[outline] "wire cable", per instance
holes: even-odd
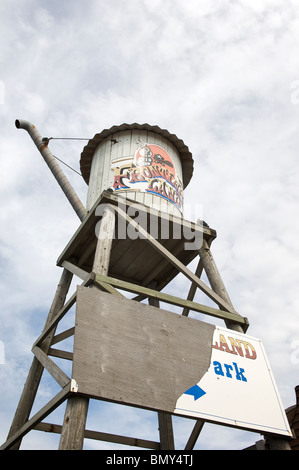
[[[51,137],[47,140],[92,140],[89,138],[78,138],[66,137],[54,138],[56,137]]]
[[[66,166],[70,169],[72,170],[76,173],[82,177],[82,174],[80,173],[69,165],[57,157],[58,156],[53,155],[55,159],[56,159]]]
[[[41,140],[44,142],[45,142],[47,146],[50,140],[88,140],[90,139],[82,138],[67,138],[63,137],[59,138],[50,137],[50,138],[45,137]],[[73,171],[82,177],[82,174],[80,173],[72,167],[56,156],[52,154],[55,159],[56,159]]]

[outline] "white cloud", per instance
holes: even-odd
[[[90,137],[105,128],[124,122],[146,122],[157,124],[182,138],[192,151],[195,163],[194,175],[185,193],[186,204],[204,204],[204,218],[219,234],[213,245],[214,256],[236,309],[250,320],[250,334],[263,338],[286,407],[294,403],[294,387],[297,383],[296,365],[292,363],[292,345],[298,338],[298,220],[298,138],[299,106],[293,98],[295,82],[299,80],[298,53],[299,18],[296,1],[204,1],[134,0],[51,2],[32,0],[21,1],[3,0],[0,5],[1,23],[0,81],[5,91],[5,101],[0,98],[1,212],[0,263],[2,270],[0,340],[4,342],[6,365],[0,365],[2,378],[1,392],[5,393],[1,437],[5,439],[30,362],[32,343],[41,331],[61,271],[55,266],[56,259],[80,223],[26,132],[14,129],[15,118],[29,119],[48,137]],[[54,141],[49,142],[53,153],[78,170],[81,151],[86,142]],[[220,428],[217,446],[244,447],[254,442],[254,436],[242,437]],[[87,187],[77,174],[63,167],[84,203]],[[198,448],[208,444],[213,427],[206,426],[198,442]],[[29,436],[24,441],[25,448],[35,447]],[[38,437],[40,445],[46,445],[44,437]]]

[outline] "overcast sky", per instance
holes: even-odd
[[[0,442],[5,441],[32,359],[31,346],[42,330],[60,275],[56,260],[79,225],[79,220],[61,191],[26,131],[16,129],[14,123],[17,118],[32,121],[43,136],[91,138],[103,129],[126,122],[147,123],[165,128],[185,141],[193,155],[195,167],[193,177],[185,192],[186,208],[202,204],[204,218],[218,235],[212,246],[214,257],[236,310],[250,321],[249,334],[262,339],[285,407],[295,404],[294,387],[298,384],[299,344],[298,156],[299,138],[299,0],[213,0],[51,0],[2,0],[0,4],[0,90],[1,226],[0,241],[1,285],[0,340],[5,352],[0,362]],[[157,422],[154,413],[123,407],[121,416],[113,415],[109,407],[92,404],[88,417],[88,428],[149,439],[157,439]],[[197,449],[241,449],[261,439],[260,435],[206,424],[196,444]],[[84,141],[53,140],[50,145],[52,152],[77,170]],[[32,431],[23,441],[23,449],[57,448],[59,437]],[[177,447],[182,446],[194,423],[189,420],[176,418],[175,425]],[[77,173],[62,167],[85,204],[87,185]],[[55,391],[49,378],[40,387],[37,404],[51,399]],[[87,440],[85,449],[116,449],[115,445]]]

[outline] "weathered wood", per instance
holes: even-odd
[[[121,293],[114,288],[113,289],[112,285],[106,282],[103,282],[99,280],[95,282],[95,285],[99,287],[102,290],[110,293],[114,295],[116,295],[120,297],[124,297]]]
[[[89,275],[89,273],[88,273],[74,264],[69,261],[66,260],[62,262],[62,266],[73,274],[75,275],[84,281],[85,281],[88,279]]]
[[[130,446],[145,448],[145,449],[158,450],[160,449],[160,443],[158,442],[137,438],[131,437],[96,431],[89,430],[85,430],[84,437],[90,439],[97,440]],[[52,424],[50,423],[42,422],[37,424],[33,429],[46,432],[60,434],[62,429],[61,425]]]
[[[38,337],[33,346],[39,346],[44,339],[46,338],[49,333],[54,334],[56,330],[54,330],[59,322],[75,303],[76,301],[76,291],[69,299],[65,304],[49,322],[47,322],[46,326],[43,331],[41,335]],[[82,283],[82,286],[86,286],[90,285],[93,281],[91,277],[89,276],[87,280]],[[71,273],[68,274],[72,275]]]
[[[69,329],[54,336],[52,341],[51,344],[53,345],[66,339],[74,335],[75,327],[74,327],[69,328]]]
[[[197,289],[197,285],[196,284],[192,282],[191,284],[187,298],[187,300],[192,301],[193,301]],[[199,278],[200,278],[203,270],[203,266],[201,260],[199,259],[198,265],[196,271],[195,270],[195,275]],[[190,309],[191,308],[186,307],[185,306],[181,315],[188,316]]]
[[[43,366],[36,357],[34,357],[22,392],[8,436],[8,440],[13,435],[25,424],[29,417],[35,398],[42,375],[44,370]],[[50,324],[53,318],[62,307],[65,301],[73,276],[71,273],[64,269],[62,273],[60,281],[57,287],[55,295],[45,324],[45,329],[49,323]],[[50,346],[55,331],[54,328],[50,334],[49,332],[44,337],[43,342],[40,346],[42,350],[46,353]],[[12,446],[12,450],[16,450],[20,447],[21,439]]]
[[[98,241],[96,249],[92,271],[96,273],[108,274],[109,264],[114,231],[115,223],[115,216],[114,209],[107,204],[103,210],[103,215],[100,223],[100,227],[98,235]]]
[[[210,248],[205,240],[203,240],[202,246],[199,251],[200,258],[205,271],[212,288],[217,294],[223,298],[230,307],[230,311],[236,313],[230,298],[225,287],[215,262],[211,252]],[[247,329],[239,324],[233,323],[228,319],[225,320],[227,328],[237,331],[245,333]]]
[[[197,420],[192,431],[185,447],[185,450],[192,450],[194,447],[205,422],[203,422],[205,421],[200,419],[198,420]]]
[[[166,270],[169,263],[167,259],[166,258],[162,258],[155,264],[157,265],[153,266],[149,274],[143,279],[142,283],[143,285],[147,285],[149,284],[151,280],[155,280],[157,276],[158,277],[159,277],[159,273],[164,269]],[[155,281],[157,284],[157,290],[161,290],[171,281],[173,277],[173,273],[172,273],[168,276],[163,276],[163,279],[158,283],[159,282]],[[181,243],[177,243],[172,249],[171,247],[171,252],[176,258],[180,254],[181,248]],[[167,243],[168,248],[169,247],[169,243]],[[142,262],[141,265],[143,264]]]
[[[126,291],[137,293],[142,295],[145,297],[153,298],[167,303],[185,308],[219,318],[226,319],[239,323],[245,326],[248,324],[247,319],[242,317],[238,314],[231,313],[226,311],[207,306],[191,301],[187,300],[158,291],[117,279],[101,275],[96,275],[95,279],[95,283],[101,282],[105,282]]]
[[[59,392],[55,397],[40,410],[29,420],[7,439],[7,440],[0,448],[0,450],[12,449],[15,443],[20,442],[21,438],[37,425],[41,421],[53,411],[65,400],[69,393],[69,386],[67,386]]]
[[[180,253],[180,246],[167,241],[165,246],[149,234],[146,227],[141,227],[132,218],[115,206],[112,210],[108,205],[104,211],[100,227],[99,240],[89,238],[86,242],[80,232],[80,243],[85,245],[78,265],[65,258],[61,263],[70,276],[74,274],[85,281],[82,285],[90,285],[94,280],[95,286],[112,294],[116,297],[123,298],[122,294],[115,289],[118,288],[139,294],[140,298],[150,298],[149,303],[158,307],[159,300],[183,307],[183,316],[187,316],[190,309],[224,319],[227,327],[233,330],[245,332],[248,326],[247,319],[240,316],[235,310],[225,288],[211,253],[207,237],[204,237],[203,244],[199,252],[200,258],[197,270],[194,275],[183,262],[177,258],[176,252]],[[191,282],[190,290],[186,300],[163,293],[158,290],[111,277],[108,277],[110,256],[113,243],[113,230],[115,226],[114,210],[118,211],[122,218],[141,234],[158,256],[151,261],[154,265],[157,259],[162,259],[162,263],[143,278],[149,281],[155,273],[161,275],[161,264],[166,267],[171,263],[174,269],[164,283],[173,277],[173,271],[182,272]],[[28,430],[33,429],[47,430],[51,426],[55,426],[61,432],[60,449],[82,449],[84,437],[86,437],[131,445],[138,445],[129,442],[151,442],[132,438],[85,430],[89,399],[72,393],[68,400],[63,426],[49,425],[40,422],[39,415],[32,427],[31,420],[21,427],[20,432],[11,436],[14,440],[9,443],[9,447],[13,447]],[[33,360],[35,371],[35,377],[41,374],[45,366],[62,387],[69,379],[49,358],[46,354],[72,360],[72,353],[51,348],[50,345],[69,337],[74,332],[73,328],[54,337],[56,325],[77,299],[75,294],[63,307],[64,300],[60,309],[56,307],[55,314],[49,315],[45,328],[42,334],[34,344],[33,351],[38,357]],[[152,447],[143,446],[147,448],[174,449],[171,417],[169,409],[167,413],[158,411],[160,436],[160,443],[151,443]],[[194,294],[198,287],[218,305],[219,309],[206,306],[193,302]],[[143,254],[141,240],[135,241],[130,240],[130,250],[134,250],[134,246],[140,248],[138,256],[131,264],[128,273],[133,271],[135,267],[141,271],[143,266],[142,261]],[[204,422],[199,419],[195,424],[185,448],[187,450],[193,449]],[[95,255],[92,270],[97,274],[92,278],[86,270],[87,263],[82,269],[83,262],[93,254]],[[114,322],[113,326],[116,330],[115,335],[122,336],[130,326],[122,324],[122,318],[119,322]],[[275,438],[271,448],[286,448],[286,441]],[[123,391],[116,388],[115,396],[107,398],[120,403],[127,402],[118,394]],[[210,283],[211,289],[199,279],[204,268]],[[131,344],[127,342],[127,349],[133,348],[136,337],[138,343],[138,335],[131,336]],[[94,230],[95,219],[93,220],[89,227],[90,234]],[[130,255],[125,253],[122,259],[124,266]],[[168,348],[169,344],[163,339],[159,342]],[[88,396],[93,396],[91,387],[88,393],[83,389]],[[118,245],[119,249],[126,245]],[[148,409],[155,409],[153,405]],[[107,317],[110,312],[106,311]]]
[[[64,419],[59,446],[59,449],[63,450],[74,449],[79,450],[83,447],[85,427],[89,404],[89,398],[77,396],[72,396],[68,399],[65,412]],[[92,271],[97,274],[108,274],[111,249],[115,224],[115,213],[108,204],[103,211],[94,259]]]
[[[121,298],[93,289],[78,287],[73,366],[73,379],[78,383],[78,393],[98,399],[103,399],[115,402],[169,413],[173,413],[178,399],[187,390],[199,382],[209,367],[212,353],[212,343],[215,327],[210,324],[130,300]]]
[[[160,450],[173,450],[175,449],[173,433],[172,418],[171,414],[164,413],[162,412],[158,412],[159,436],[160,434]],[[148,301],[149,305],[159,308],[160,304],[158,299],[153,298],[149,298]],[[157,287],[157,283],[153,281],[147,286],[153,290]]]
[[[172,420],[172,416],[169,414],[161,412],[159,412],[158,415],[159,430],[160,438],[160,450],[174,450],[175,448],[173,432]]]
[[[104,191],[93,206],[88,215],[84,220],[58,258],[57,263],[60,267],[63,260],[68,260],[73,256],[77,257],[82,256],[85,250],[91,247],[91,241],[95,241],[95,227],[99,220],[99,216],[96,214],[97,208],[100,204],[111,204],[114,208],[120,204],[126,211],[131,205],[136,205],[136,201],[130,200],[129,198],[125,199],[118,195],[105,191]],[[199,225],[171,215],[168,215],[166,220],[170,222],[170,227],[175,224],[189,227],[191,223],[191,229],[200,232],[205,239],[216,238],[216,233],[213,229]],[[165,218],[163,214],[151,207],[144,206],[140,205],[140,211],[147,213],[150,213],[153,218],[161,219],[162,223]],[[79,264],[79,267],[82,263],[82,260]]]
[[[37,358],[43,366],[52,376],[56,381],[62,388],[66,386],[70,381],[71,379],[52,361],[39,347],[35,346],[32,350],[33,353]]]
[[[49,322],[45,328],[40,336],[38,337],[33,346],[39,346],[40,344],[53,329],[57,327],[57,325],[59,322],[75,303],[76,301],[76,291],[65,304],[57,313],[51,322]]]
[[[72,361],[73,359],[73,353],[68,351],[60,350],[61,349],[50,348],[48,354],[48,355]]]
[[[120,217],[116,217],[116,231],[112,249],[109,270],[110,276],[146,285],[153,279],[157,280],[159,284],[159,290],[163,289],[180,271],[143,239],[129,239],[128,229],[126,221]],[[115,194],[104,192],[90,212],[87,218],[81,225],[57,261],[60,267],[64,261],[70,262],[87,272],[91,272],[97,239],[95,234],[101,215],[97,215],[97,208],[99,204],[111,203],[114,208],[119,205],[132,214],[131,205],[137,205],[135,201],[131,201]],[[143,228],[148,231],[152,230],[150,220],[155,219],[159,227],[169,223],[169,237],[157,239],[163,245],[186,266],[198,255],[198,248],[185,250],[185,243],[189,241],[185,229],[190,226],[192,231],[196,232],[196,238],[204,238],[208,240],[216,238],[216,231],[171,215],[165,219],[163,214],[148,207],[140,205],[140,211],[146,215],[142,219],[148,222],[143,222]],[[123,237],[118,238],[118,229],[122,224],[125,228]],[[178,239],[172,236],[175,231],[183,232]],[[71,261],[72,256],[75,261]]]
[[[83,446],[84,437],[86,421],[89,403],[89,399],[84,397],[76,396],[72,396],[68,399],[65,413],[64,418],[59,445],[59,450],[81,450]]]

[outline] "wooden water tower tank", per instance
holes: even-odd
[[[192,156],[184,142],[166,130],[153,125],[134,123],[111,127],[94,136],[85,147],[81,155],[80,166],[83,177],[88,185],[87,203],[85,208],[89,211],[103,191],[109,189],[120,195],[160,211],[175,215],[181,216],[183,211],[183,191],[189,182],[193,172],[193,161]]]

